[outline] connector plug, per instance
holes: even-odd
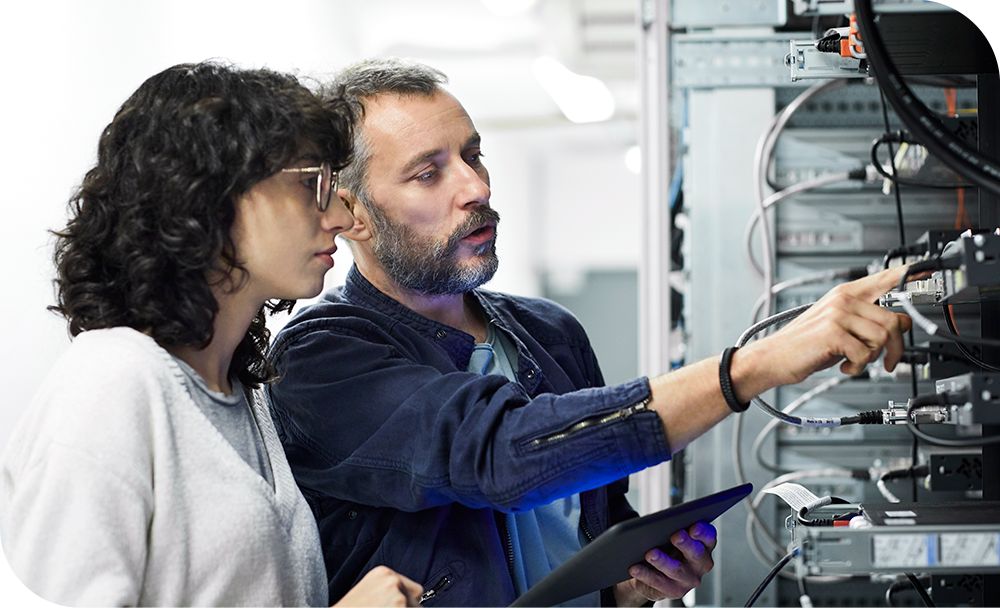
[[[946,424],[950,421],[951,415],[950,408],[943,406],[925,406],[908,413],[908,404],[889,401],[887,408],[862,412],[856,416],[858,424],[899,425],[906,424],[908,419],[915,424]]]
[[[881,415],[881,420],[878,424],[891,425],[905,424],[907,419],[907,412],[906,403],[898,404],[893,401],[888,401],[888,407],[879,411]]]

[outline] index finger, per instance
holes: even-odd
[[[845,284],[843,288],[851,294],[866,301],[874,302],[881,296],[897,287],[900,281],[908,269],[910,265],[902,265],[878,272]]]

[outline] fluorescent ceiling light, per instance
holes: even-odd
[[[542,87],[550,96],[568,120],[577,123],[597,122],[609,119],[614,114],[615,104],[613,96],[607,85],[599,79],[574,73],[556,59],[546,56],[536,58],[531,69]]]

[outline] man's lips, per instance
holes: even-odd
[[[472,245],[479,245],[487,242],[495,236],[496,231],[495,224],[491,223],[488,223],[472,231],[460,240],[464,243]]]

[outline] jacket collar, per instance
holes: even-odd
[[[458,367],[466,367],[475,343],[475,337],[458,329],[423,316],[408,308],[382,292],[363,276],[354,264],[348,274],[342,294],[348,302],[374,310],[408,326],[423,334],[426,338],[437,343],[446,350]],[[496,310],[483,299],[476,289],[472,291],[473,295],[484,309],[489,322],[496,318]]]
[[[454,327],[438,322],[418,314],[382,292],[363,276],[355,264],[349,271],[341,295],[348,303],[374,310],[421,333],[427,339],[436,343],[444,349],[458,369],[463,370],[467,368],[475,343],[473,336]],[[488,322],[501,328],[517,345],[519,358],[519,380],[530,393],[539,386],[542,375],[537,363],[508,321],[506,316],[482,290],[474,289],[470,293],[483,309]]]

